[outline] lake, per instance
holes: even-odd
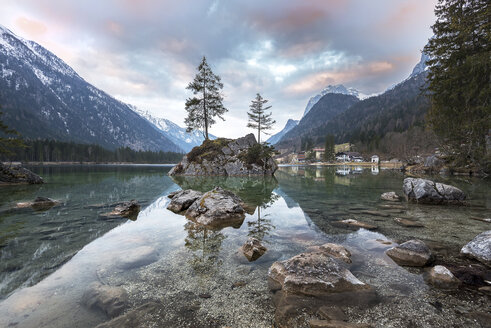
[[[320,306],[335,306],[349,322],[367,323],[377,327],[484,327],[490,323],[490,296],[478,290],[479,282],[448,291],[435,288],[425,281],[427,269],[400,267],[384,254],[385,250],[407,240],[417,238],[423,240],[436,255],[435,263],[455,269],[471,266],[481,268],[478,263],[459,256],[460,248],[478,234],[490,229],[490,223],[472,219],[491,217],[491,180],[468,177],[431,177],[437,181],[454,185],[466,191],[470,206],[437,206],[386,202],[379,199],[382,192],[395,191],[402,196],[402,172],[358,167],[281,167],[272,178],[220,177],[168,177],[169,166],[147,165],[113,166],[108,165],[31,167],[46,180],[44,185],[2,186],[0,193],[0,327],[7,327],[131,327],[141,325],[148,327],[272,327],[275,321],[287,318],[293,326],[308,327],[308,320],[322,317],[319,313]],[[373,287],[374,295],[366,299],[344,299],[333,302],[314,298],[290,298],[271,292],[266,273],[273,262],[286,259],[327,242],[339,243],[351,251],[353,261],[349,270],[359,279]],[[214,186],[221,186],[238,194],[248,206],[245,220],[241,225],[217,230],[206,229],[167,209],[169,193],[181,189],[211,190]],[[124,320],[112,321],[104,312],[84,306],[84,294],[93,282],[124,288],[128,296]],[[104,217],[119,201],[136,199],[143,206],[136,220]],[[269,250],[255,262],[249,262],[238,250],[249,236],[259,238]],[[16,203],[34,200],[39,195],[61,201],[59,205],[44,211],[14,208]],[[354,218],[378,227],[374,231],[349,229],[333,223],[343,218]],[[395,217],[415,220],[425,227],[404,227],[395,222]]]

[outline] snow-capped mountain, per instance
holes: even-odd
[[[159,118],[152,115],[147,111],[139,109],[134,106],[130,106],[131,109],[154,125],[160,132],[186,152],[189,152],[193,147],[201,145],[204,139],[203,134],[199,131],[193,131],[189,133],[183,128],[169,120],[163,118]],[[209,133],[209,139],[215,139],[217,138]]]
[[[303,117],[307,114],[316,103],[325,95],[330,93],[335,94],[340,94],[351,95],[356,97],[361,100],[365,99],[374,95],[366,95],[353,88],[347,88],[341,84],[335,85],[329,85],[325,88],[318,94],[310,98],[304,112]]]
[[[430,58],[429,57],[425,52],[422,52],[420,60],[415,66],[413,69],[413,70],[409,77],[410,78],[423,72],[427,70],[428,69],[427,62]]]
[[[299,120],[297,120],[289,119],[286,124],[284,128],[279,132],[271,136],[267,141],[269,144],[273,145],[279,142],[284,135],[299,124]]]
[[[44,138],[85,143],[94,143],[110,149],[121,147],[128,147],[138,150],[182,151],[179,147],[157,130],[147,121],[131,110],[129,106],[88,83],[61,59],[37,43],[19,37],[6,28],[0,25],[0,105],[3,112],[2,120],[10,127],[16,129],[24,138]]]

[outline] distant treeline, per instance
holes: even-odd
[[[3,160],[31,162],[116,162],[149,163],[161,164],[170,163],[178,163],[184,155],[180,153],[170,152],[136,151],[128,147],[120,148],[113,150],[109,150],[98,145],[90,144],[81,144],[70,142],[63,142],[52,140],[24,140],[26,147],[13,150],[14,154]]]

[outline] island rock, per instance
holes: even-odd
[[[214,189],[205,193],[202,197],[198,199],[190,206],[186,212],[186,217],[187,217],[205,226],[215,227],[234,226],[240,226],[245,218],[245,212],[242,200],[236,195],[230,191],[222,189],[221,187],[215,187]]]
[[[369,289],[370,286],[357,279],[345,266],[346,264],[337,260],[325,252],[312,252],[310,253],[302,253],[287,260],[273,263],[269,270],[268,275],[272,282],[278,285],[287,294],[298,294],[316,296],[328,295],[332,293],[351,292]]]
[[[41,177],[27,169],[23,168],[19,166],[8,166],[0,162],[0,184],[40,184],[45,183]]]
[[[395,247],[391,248],[386,251],[386,254],[399,265],[406,266],[420,267],[424,266],[428,264],[433,260],[433,256],[431,251],[425,243],[419,240],[415,239],[414,240],[410,240]]]
[[[408,201],[412,201],[417,203],[430,204],[450,204],[461,205],[465,204],[466,196],[463,191],[453,186],[435,182],[430,180],[418,178],[405,178],[403,184],[403,191]]]
[[[461,249],[461,254],[465,255],[468,257],[473,258],[477,260],[490,267],[491,267],[491,229],[478,235],[468,243]]]
[[[171,169],[168,175],[201,176],[205,175],[220,176],[261,175],[273,175],[277,168],[277,164],[271,156],[270,148],[257,143],[254,134],[249,134],[244,137],[233,140],[231,139],[220,138],[215,140],[205,140],[201,146],[194,147],[187,155],[185,155],[181,162]]]

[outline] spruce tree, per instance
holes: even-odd
[[[185,108],[188,113],[185,123],[187,127],[188,132],[197,129],[202,131],[205,139],[208,140],[208,130],[210,126],[216,123],[214,118],[218,117],[224,121],[223,114],[228,111],[222,104],[223,98],[221,91],[223,84],[220,77],[213,73],[204,56],[202,60],[197,68],[198,72],[192,82],[185,88],[191,90],[195,96],[186,100]]]
[[[486,136],[491,127],[491,107],[490,103],[491,87],[491,65],[490,6],[488,0],[439,0],[435,10],[437,20],[432,27],[434,34],[424,50],[430,57],[428,77],[431,105],[427,118],[429,124],[437,135],[442,138],[442,144],[448,154],[455,160],[458,165],[482,163],[486,155]]]
[[[11,129],[0,119],[0,155],[8,159],[15,154],[14,150],[26,147],[23,141],[19,137],[19,133],[15,130]],[[4,114],[0,110],[0,117]],[[0,108],[1,110],[1,105]]]
[[[324,156],[324,160],[329,162],[334,161],[335,157],[335,137],[332,135],[328,135],[326,136],[325,149]]]
[[[267,114],[266,111],[271,108],[271,106],[263,107],[268,101],[262,97],[258,92],[256,97],[251,103],[250,108],[250,112],[247,113],[249,118],[249,122],[246,126],[250,128],[257,129],[258,139],[258,143],[260,143],[260,139],[261,131],[266,134],[270,134],[263,131],[266,130],[270,130],[276,122],[272,118],[272,113]]]

